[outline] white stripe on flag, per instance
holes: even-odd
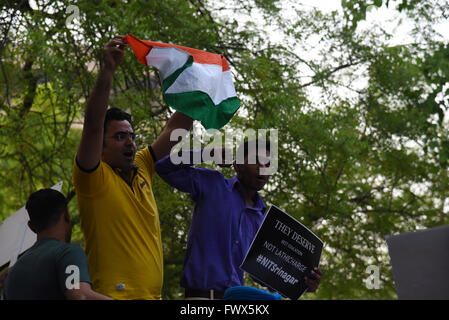
[[[153,47],[149,53],[146,57],[147,65],[152,66],[158,69],[163,80],[170,76],[174,72],[183,66],[187,61],[190,55],[184,51],[174,47],[166,47],[162,48],[158,47]]]
[[[214,103],[216,105],[229,98],[236,97],[236,92],[234,87],[230,70],[223,72],[221,66],[213,64],[205,64],[193,63],[193,65],[182,72],[176,80],[166,91],[166,93],[179,93],[195,91],[199,91],[207,93]]]

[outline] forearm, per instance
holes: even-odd
[[[105,68],[100,71],[94,88],[90,96],[86,108],[82,137],[77,155],[77,159],[82,168],[87,169],[94,168],[99,162],[101,158],[101,151],[103,142],[104,122],[109,101],[109,96],[113,75],[113,70]]]
[[[197,192],[198,187],[196,181],[198,178],[198,171],[201,168],[193,168],[193,165],[198,164],[202,162],[202,149],[197,150],[181,151],[165,157],[155,164],[155,170],[162,179],[171,186],[183,192],[192,193],[190,194]]]
[[[94,87],[88,101],[86,108],[84,127],[84,130],[99,130],[103,131],[103,124],[109,102],[109,97],[110,91],[112,84],[113,75],[114,71],[107,68],[102,68],[99,73]]]
[[[99,293],[91,289],[85,293],[85,300],[115,300],[109,297]]]
[[[156,172],[162,177],[172,173],[184,170],[189,168],[196,164],[199,164],[203,162],[203,158],[202,157],[203,153],[203,149],[197,149],[193,150],[181,151],[165,156],[162,160],[156,162],[155,167]]]
[[[97,77],[97,80],[87,103],[85,119],[85,125],[90,129],[94,129],[99,127],[103,128],[103,123],[109,102],[109,96],[112,84],[113,74],[123,58],[125,44],[121,36],[116,36],[104,46],[104,63]]]
[[[109,297],[96,292],[92,290],[91,290],[84,292],[80,292],[69,294],[68,297],[69,300],[113,300],[113,299]]]
[[[112,300],[114,299],[99,293],[91,289],[91,285],[88,283],[84,282],[80,282],[79,285],[80,285],[79,289],[72,289],[66,290],[65,294],[68,300]]]
[[[168,121],[163,131],[152,145],[152,148],[156,156],[157,160],[161,159],[170,153],[172,148],[184,137],[185,137],[192,127],[193,119],[177,111],[172,116]]]
[[[171,131],[175,129],[183,129],[188,131],[192,128],[193,120],[192,118],[180,112],[176,111],[171,117],[168,121],[166,126],[166,130],[170,130]]]
[[[182,150],[178,152],[171,154],[156,162],[155,167],[156,172],[164,179],[164,177],[174,174],[178,175],[182,173],[182,171],[188,170],[190,167],[206,162],[212,161],[215,163],[220,164],[224,161],[225,153],[223,152],[231,151],[233,150],[225,149],[219,147],[217,152],[215,148],[207,148],[202,149]]]

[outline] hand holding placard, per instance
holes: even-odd
[[[314,292],[318,288],[321,277],[321,272],[318,268],[323,246],[323,242],[311,231],[295,219],[275,206],[272,206],[268,211],[265,218],[254,239],[240,268],[268,286],[276,290],[286,297],[293,299],[297,299],[305,292]]]

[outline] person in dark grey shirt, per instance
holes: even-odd
[[[37,235],[37,242],[19,258],[15,265],[10,269],[5,281],[3,295],[5,300],[50,300],[71,299],[75,300],[88,299],[111,299],[92,290],[87,259],[83,250],[78,245],[70,244],[72,227],[65,197],[60,192],[50,189],[42,189],[32,194],[27,201],[26,208],[30,217],[29,226]]]

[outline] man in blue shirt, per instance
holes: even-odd
[[[185,298],[192,298],[221,299],[226,289],[231,287],[244,285],[244,272],[239,268],[263,220],[266,207],[258,192],[263,188],[268,181],[270,176],[261,174],[261,168],[269,166],[270,147],[268,142],[255,141],[257,143],[245,142],[239,149],[236,154],[243,153],[244,163],[232,163],[237,175],[230,179],[226,179],[220,171],[199,167],[193,167],[193,159],[202,159],[203,150],[191,150],[188,156],[181,154],[181,159],[191,159],[187,163],[173,164],[169,155],[162,159],[155,164],[156,171],[163,180],[180,191],[190,193],[191,197],[195,203],[194,211],[188,236],[187,249],[181,279],[181,286],[185,288]],[[320,273],[317,269],[307,281],[310,291],[316,291],[320,280]],[[254,159],[257,154],[257,161],[247,161],[250,156]],[[263,146],[263,150],[258,150],[258,146]]]

